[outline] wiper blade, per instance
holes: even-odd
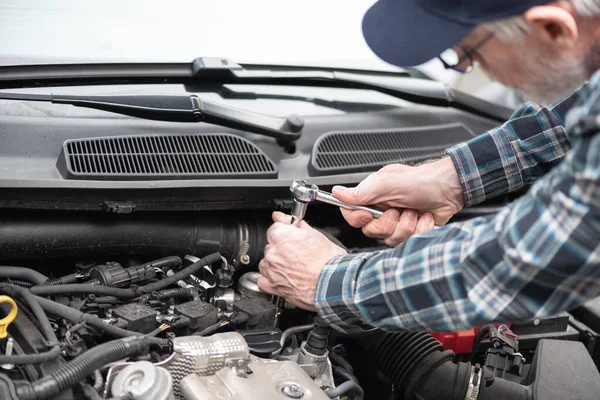
[[[372,112],[389,110],[397,107],[396,105],[388,104],[365,102],[364,101],[356,102],[322,99],[318,97],[301,96],[284,94],[274,94],[260,93],[249,91],[237,91],[225,86],[220,86],[213,88],[208,88],[209,92],[214,92],[224,99],[233,100],[274,100],[297,101],[305,102],[345,112]],[[197,89],[192,85],[185,86],[187,92],[204,92],[207,88],[199,87]]]
[[[56,104],[64,104],[106,111],[150,120],[193,123],[198,122],[204,122],[246,131],[274,138],[283,146],[287,146],[300,138],[304,124],[303,118],[297,115],[291,115],[286,118],[274,117],[256,113],[224,105],[206,101],[195,95],[180,96],[174,95],[147,95],[85,96],[50,94],[33,94],[0,92],[0,99],[11,100],[34,101],[50,102]]]

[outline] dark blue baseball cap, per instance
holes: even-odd
[[[365,14],[362,27],[365,40],[374,53],[386,62],[403,67],[419,65],[435,57],[464,38],[478,24],[520,14],[534,6],[551,2],[548,0],[378,0]]]

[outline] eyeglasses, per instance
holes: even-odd
[[[467,73],[472,71],[474,62],[472,54],[483,47],[495,34],[491,32],[473,46],[466,48],[462,46],[457,46],[448,49],[441,53],[438,57],[446,69],[451,69],[461,73]],[[465,66],[462,65],[468,62]]]

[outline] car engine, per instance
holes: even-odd
[[[354,337],[340,334],[317,316],[259,290],[257,265],[261,258],[270,215],[259,212],[227,212],[99,214],[78,212],[29,212],[0,216],[0,310],[0,356],[7,362],[0,365],[0,398],[13,400],[72,399],[152,400],[283,399],[532,399],[597,398],[600,388],[594,324],[600,324],[600,305],[588,304],[574,313],[530,321],[505,321],[463,333],[385,332],[372,328]],[[309,222],[350,251],[367,251],[385,248],[383,244],[345,226],[334,208],[314,206]]]

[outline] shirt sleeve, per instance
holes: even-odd
[[[388,330],[456,331],[478,326],[491,321],[511,321],[550,315],[573,307],[600,294],[600,144],[600,131],[590,134],[572,135],[573,148],[559,166],[534,183],[528,193],[496,214],[456,224],[413,237],[394,249],[372,253],[351,254],[332,259],[320,274],[315,295],[315,303],[320,316],[341,332],[350,333],[375,327]]]
[[[514,112],[510,120],[500,127],[491,130],[478,137],[447,150],[447,154],[452,158],[463,188],[465,206],[475,205],[489,199],[518,189],[542,176],[559,163],[571,147],[569,137],[565,129],[565,115],[588,91],[589,86],[585,85],[566,99],[556,104],[544,108],[532,103],[527,103]]]

